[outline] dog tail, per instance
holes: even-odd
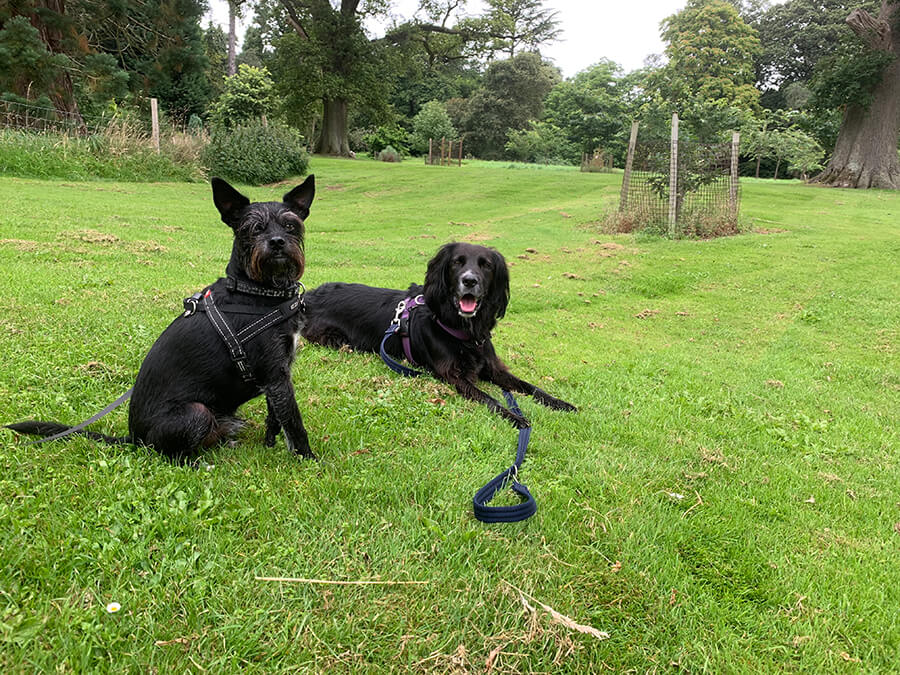
[[[32,420],[22,422],[13,424],[5,425],[5,427],[21,434],[38,435],[44,438],[69,431],[72,427],[58,423]],[[130,436],[120,437],[110,436],[96,432],[80,429],[70,434],[84,436],[95,440],[117,445],[123,445],[132,444],[133,442]]]

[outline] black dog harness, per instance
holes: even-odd
[[[476,518],[483,522],[515,522],[527,519],[537,511],[537,504],[526,485],[518,481],[518,471],[524,460],[531,433],[531,426],[519,430],[516,457],[513,465],[490,481],[476,493],[473,499],[473,511]],[[420,295],[415,297],[408,297],[398,303],[393,320],[387,329],[380,344],[379,353],[385,364],[395,372],[406,377],[415,377],[423,375],[423,371],[407,367],[391,358],[386,352],[385,344],[389,338],[396,334],[401,337],[404,353],[410,363],[417,365],[411,354],[408,325],[411,311],[424,303],[424,297]],[[519,504],[511,506],[487,506],[495,495],[507,485],[523,499]],[[452,336],[463,341],[472,340],[468,333],[447,327],[435,317],[435,321]],[[522,417],[522,413],[515,399],[510,392],[502,390],[510,411]]]
[[[288,289],[282,290],[267,288],[228,277],[225,286],[230,290],[240,293],[270,297],[286,297],[286,301],[272,308],[249,305],[227,304],[217,305],[210,286],[183,301],[185,310],[181,317],[188,317],[199,311],[205,314],[225,344],[244,381],[250,384],[256,384],[244,347],[247,342],[275,325],[292,317],[305,309],[301,287],[305,293],[305,287],[298,282]],[[261,315],[259,318],[238,331],[234,331],[226,318],[225,314]]]
[[[285,289],[273,289],[242,281],[228,276],[224,281],[227,289],[234,292],[267,297],[287,298],[284,302],[273,308],[231,304],[224,304],[225,312],[231,314],[251,314],[262,315],[259,319],[237,332],[233,331],[220,307],[215,303],[210,286],[183,301],[185,310],[180,317],[188,317],[199,311],[205,313],[225,343],[245,382],[255,384],[243,345],[264,331],[306,309],[302,298],[306,288],[299,281]],[[66,437],[79,431],[108,414],[130,398],[133,392],[133,386],[115,401],[87,420],[63,431],[29,443],[38,444]]]

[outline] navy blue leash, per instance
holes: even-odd
[[[518,481],[518,471],[524,461],[527,447],[531,433],[531,426],[519,430],[516,457],[514,464],[483,486],[473,497],[473,509],[475,517],[482,522],[488,523],[503,522],[515,522],[527,519],[537,511],[537,504],[526,485]],[[399,330],[399,319],[388,327],[380,344],[379,353],[385,364],[395,372],[405,377],[416,377],[425,374],[423,371],[407,367],[391,358],[387,353],[385,347],[385,342]],[[516,505],[506,506],[487,506],[497,493],[508,485],[522,498],[522,502]],[[510,411],[522,417],[522,412],[515,399],[509,391],[503,390]],[[397,318],[402,310],[398,306]]]

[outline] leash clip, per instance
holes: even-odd
[[[193,294],[191,297],[183,299],[183,305],[185,310],[182,316],[187,317],[193,315],[197,310],[202,297],[202,291]]]
[[[401,316],[406,308],[406,299],[399,301],[394,316],[391,322],[391,326],[395,326],[399,327],[401,318]]]

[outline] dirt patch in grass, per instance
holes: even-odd
[[[74,232],[65,232],[60,234],[57,238],[62,239],[73,239],[77,241],[94,244],[107,245],[117,243],[121,239],[114,235],[90,229]]]
[[[25,252],[30,252],[43,251],[48,249],[47,246],[35,241],[30,240],[12,239],[0,239],[0,246],[9,246],[18,251]]]

